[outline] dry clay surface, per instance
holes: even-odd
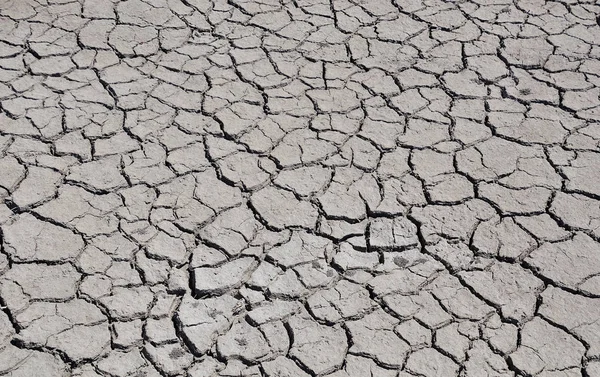
[[[600,7],[592,1],[489,0],[0,0],[0,375],[14,377],[252,377],[599,377],[600,369]]]

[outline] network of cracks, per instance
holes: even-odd
[[[15,377],[240,377],[600,377],[600,25],[600,6],[589,0],[89,0],[0,0],[0,375]]]

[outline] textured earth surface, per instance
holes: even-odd
[[[600,377],[600,6],[591,1],[483,0],[0,0],[0,375],[14,377],[219,377]]]

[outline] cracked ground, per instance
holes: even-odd
[[[0,375],[14,377],[596,377],[600,375],[600,8],[594,1],[481,0],[0,0]]]

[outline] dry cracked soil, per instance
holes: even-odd
[[[0,0],[0,376],[18,377],[599,377],[600,369],[600,4],[585,0]]]

